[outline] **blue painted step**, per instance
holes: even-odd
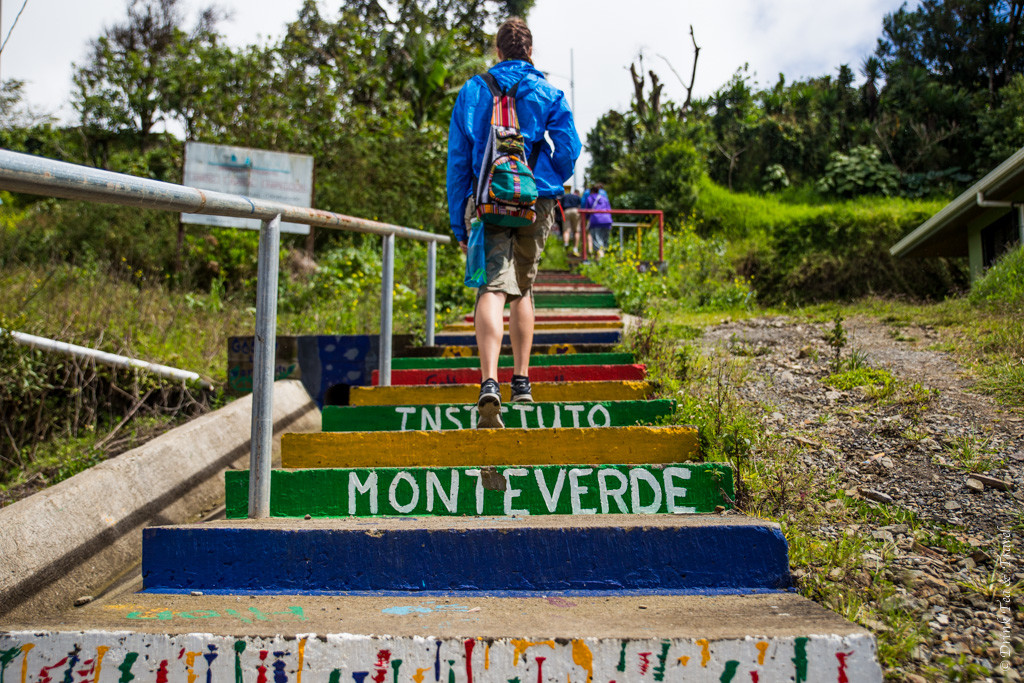
[[[575,592],[744,593],[790,589],[787,545],[778,525],[740,516],[675,516],[581,515],[572,517],[430,518],[385,518],[369,520],[242,520],[144,529],[142,579],[147,592],[182,592],[198,590],[220,593],[384,592],[487,593]]]

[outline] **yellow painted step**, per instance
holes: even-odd
[[[282,466],[288,468],[439,467],[634,464],[669,464],[695,460],[699,451],[696,428],[683,426],[661,427],[632,426],[603,428],[501,429],[442,431],[299,433],[285,434],[282,438]]]
[[[560,322],[537,322],[534,327],[538,330],[550,330],[611,329],[623,329],[623,323],[611,321],[573,322],[564,321]],[[461,332],[474,331],[475,328],[473,323],[460,322],[446,325],[442,331],[445,332]],[[508,323],[505,323],[505,329],[508,330]]]
[[[464,403],[476,403],[479,396],[479,385],[417,385],[378,387],[354,386],[350,388],[349,405],[426,405]],[[636,381],[597,381],[593,382],[537,382],[532,385],[532,395],[536,402],[620,401],[643,400],[653,395],[653,389],[648,382]],[[510,400],[510,387],[504,384],[501,389],[504,402]]]

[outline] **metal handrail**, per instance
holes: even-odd
[[[27,155],[0,149],[0,181],[4,190],[63,198],[177,212],[268,220],[280,215],[283,221],[341,230],[382,235],[390,234],[426,242],[451,243],[451,237],[405,227],[304,207],[298,207],[277,202],[206,190]]]
[[[168,379],[198,383],[204,389],[210,390],[214,387],[197,373],[107,352],[69,343],[11,330],[0,329],[0,335],[7,334],[17,343],[40,350],[57,352],[77,358],[90,359],[108,366],[130,369],[138,369]]]
[[[271,454],[273,431],[273,390],[276,343],[277,291],[279,263],[280,223],[284,221],[324,228],[381,235],[383,239],[383,259],[380,346],[380,385],[390,385],[395,236],[428,242],[427,344],[433,344],[435,322],[436,244],[451,244],[450,236],[308,208],[137,177],[0,149],[0,189],[22,193],[177,212],[261,219],[262,223],[259,240],[253,386],[252,432],[250,460],[249,518],[269,517]]]

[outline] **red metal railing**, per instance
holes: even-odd
[[[581,227],[582,231],[582,257],[585,261],[587,257],[587,236],[588,238],[586,215],[600,213],[618,215],[642,215],[657,216],[658,220],[659,240],[659,252],[658,257],[660,262],[664,262],[664,215],[662,210],[641,210],[619,209],[604,210],[586,209],[580,209],[580,213],[583,217]]]

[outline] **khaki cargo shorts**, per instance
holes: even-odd
[[[478,288],[477,299],[485,292],[504,292],[510,301],[532,293],[532,287],[536,277],[544,246],[554,223],[555,200],[551,198],[539,198],[535,206],[537,215],[533,225],[516,228],[507,228],[499,226],[486,226],[485,233],[487,285]],[[470,199],[467,205],[465,217],[467,228],[475,216],[475,203]]]

